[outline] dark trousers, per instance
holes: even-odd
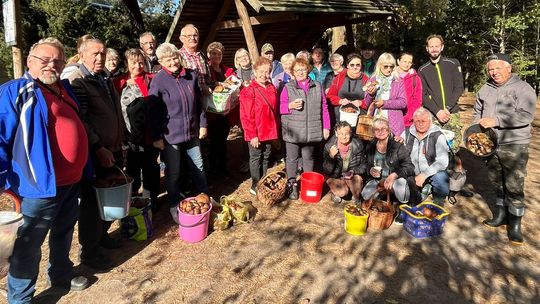
[[[294,143],[286,142],[286,172],[289,179],[292,179],[296,177],[299,166],[299,161],[301,158],[301,165],[304,172],[312,172],[314,169],[314,152],[317,144],[311,143]]]
[[[269,158],[271,153],[272,147],[270,141],[265,142],[261,142],[258,148],[253,148],[248,142],[250,159],[249,161],[250,167],[250,172],[252,180],[252,188],[254,189],[258,181],[266,174],[268,167]]]
[[[105,221],[101,219],[98,207],[96,194],[93,186],[93,182],[84,178],[81,182],[81,190],[80,213],[78,227],[79,232],[78,236],[81,247],[81,259],[90,258],[100,253],[100,243],[103,238],[108,236],[107,232],[113,222]],[[104,168],[100,166],[98,161],[94,156],[92,160],[95,174],[98,179],[107,176],[121,174],[118,168],[122,167],[123,162],[122,151],[114,152],[115,164],[116,167]]]
[[[488,177],[493,186],[492,188],[496,196],[496,205],[509,206],[509,212],[517,216],[523,216],[525,211],[524,196],[524,183],[526,175],[526,168],[529,156],[528,144],[519,145],[500,145],[495,155],[494,155],[487,161]]]
[[[208,138],[210,143],[209,152],[209,163],[211,172],[218,174],[226,174],[227,150],[227,139],[230,129],[228,117],[213,113],[207,113],[208,127]]]
[[[156,200],[159,193],[160,173],[160,168],[157,162],[157,158],[159,154],[159,150],[152,146],[143,146],[144,151],[140,151],[139,146],[131,146],[128,152],[127,156],[126,173],[133,178],[132,191],[135,196],[141,185],[141,183],[146,190],[150,191],[151,200]],[[142,172],[142,182],[141,179],[141,170]]]

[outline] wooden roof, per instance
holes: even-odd
[[[258,49],[265,43],[269,42],[273,45],[277,59],[286,52],[297,52],[302,49],[311,49],[317,42],[327,28],[376,20],[387,18],[392,12],[392,8],[396,5],[396,1],[382,0],[241,0],[248,12]],[[179,38],[181,27],[192,22],[199,30],[201,50],[205,51],[208,44],[213,41],[219,41],[225,46],[225,52],[223,62],[229,66],[233,66],[233,59],[235,51],[242,47],[248,49],[238,12],[234,0],[182,0],[168,34],[166,41],[181,47]]]

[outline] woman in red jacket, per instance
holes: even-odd
[[[250,193],[256,195],[256,185],[260,178],[265,175],[268,168],[268,161],[272,147],[271,142],[278,138],[278,126],[279,122],[276,110],[278,105],[276,89],[271,82],[271,76],[272,62],[264,57],[259,57],[253,66],[255,77],[246,88],[241,91],[240,96],[240,117],[242,125],[244,129],[244,138],[248,143],[250,159],[249,160],[252,182]]]
[[[351,103],[360,108],[361,110],[361,114],[365,114],[367,109],[363,101],[365,93],[363,88],[369,78],[362,72],[362,65],[361,56],[355,53],[352,53],[347,56],[347,68],[337,75],[333,81],[328,91],[327,96],[334,108],[336,119],[336,121],[340,121],[339,116],[339,106]]]

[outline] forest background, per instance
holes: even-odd
[[[393,17],[384,20],[354,25],[353,29],[357,48],[365,42],[372,42],[379,52],[388,51],[398,54],[402,51],[412,52],[415,57],[415,66],[418,67],[428,59],[425,52],[425,38],[430,34],[437,33],[446,38],[444,56],[457,58],[461,62],[467,91],[475,91],[486,81],[485,60],[490,53],[505,52],[512,56],[515,71],[539,92],[540,74],[540,0],[399,0]],[[123,52],[126,48],[137,47],[140,28],[135,25],[125,4],[119,0],[101,1],[107,5],[99,5],[100,1],[77,0],[20,0],[22,15],[22,42],[20,46],[25,57],[30,45],[43,37],[52,36],[59,38],[66,46],[68,56],[74,55],[77,37],[90,33],[104,40],[108,46]],[[178,0],[140,0],[139,3],[143,17],[145,30],[156,34],[158,43],[164,42],[178,5]],[[11,48],[5,45],[3,32],[4,28],[2,23],[0,29],[0,65],[4,67],[4,77],[12,78],[12,65]],[[331,45],[332,29],[328,29],[316,44],[325,47]]]

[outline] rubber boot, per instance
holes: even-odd
[[[494,217],[490,220],[484,220],[483,223],[486,227],[494,228],[508,224],[507,223],[507,213],[508,215],[507,207],[505,206],[496,205],[495,208],[493,216]]]
[[[511,243],[515,245],[523,245],[524,241],[521,231],[521,222],[522,216],[516,216],[510,213],[508,213],[508,228],[507,226],[508,237]]]
[[[298,200],[299,197],[298,184],[295,180],[291,180],[290,182],[289,180],[289,197],[287,197],[291,200]]]

